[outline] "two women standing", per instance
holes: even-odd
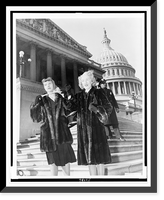
[[[100,119],[104,117],[100,110],[100,106],[107,110],[111,106],[108,102],[104,94],[99,90],[94,87],[96,83],[93,73],[93,71],[89,71],[85,72],[79,77],[79,86],[82,90],[70,99],[64,99],[60,93],[56,92],[55,95],[55,102],[51,97],[49,90],[43,82],[44,87],[48,95],[40,98],[40,105],[37,101],[31,109],[31,116],[35,122],[44,121],[43,125],[41,127],[41,144],[47,143],[47,148],[42,150],[45,150],[47,155],[48,163],[57,166],[63,166],[68,175],[70,174],[70,168],[68,167],[70,162],[75,162],[75,157],[71,145],[73,141],[71,134],[68,127],[67,120],[65,114],[65,110],[68,109],[76,110],[77,112],[77,155],[77,159],[78,165],[87,165],[89,168],[90,175],[104,175],[104,164],[111,163],[111,156],[108,144],[104,127]],[[58,157],[64,157],[65,162],[57,164]],[[46,120],[48,122],[46,131],[43,131],[43,126]],[[60,149],[61,146],[64,146],[64,148]],[[53,90],[50,92],[53,93]],[[39,109],[37,106],[39,105]]]

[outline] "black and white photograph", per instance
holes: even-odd
[[[113,192],[116,188],[124,193],[130,187],[136,191],[155,191],[155,179],[152,175],[152,170],[156,163],[152,161],[156,151],[156,144],[151,142],[156,140],[156,135],[152,135],[152,90],[151,86],[152,62],[151,54],[152,48],[152,15],[157,13],[150,5],[143,7],[74,7],[24,7],[8,7],[8,13],[7,24],[9,29],[7,36],[8,59],[6,68],[8,80],[8,98],[10,118],[8,122],[6,137],[7,142],[6,161],[7,186],[19,191],[19,186],[23,191],[51,192],[60,191],[61,187],[71,188],[72,193],[75,186],[78,191],[94,191],[97,185],[102,192]],[[153,66],[155,71],[157,66]]]

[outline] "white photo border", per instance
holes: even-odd
[[[156,98],[156,86],[157,62],[155,55],[156,55],[156,43],[157,39],[156,32],[156,27],[157,3],[155,0],[154,3],[145,7],[124,7],[120,6],[114,7],[107,6],[103,7],[46,7],[7,7],[6,10],[6,68],[6,101],[7,99],[6,116],[6,170],[5,185],[2,189],[2,192],[63,192],[87,192],[128,192],[155,192],[157,185],[157,162],[156,158],[157,152],[157,135],[152,133],[157,133],[156,114],[156,109],[157,105]],[[14,123],[14,112],[16,112],[14,105],[15,86],[14,77],[17,77],[13,69],[12,71],[15,62],[14,57],[15,59],[13,48],[15,45],[13,37],[14,27],[13,19],[15,13],[27,13],[39,11],[39,14],[45,13],[45,9],[47,13],[49,12],[75,12],[79,11],[88,12],[129,12],[141,12],[145,13],[145,53],[145,86],[143,91],[145,95],[144,103],[145,107],[145,124],[144,128],[145,134],[145,149],[146,155],[144,159],[147,166],[145,169],[146,178],[140,179],[132,177],[126,178],[125,180],[120,177],[114,178],[99,177],[73,178],[59,178],[53,179],[48,177],[44,178],[43,177],[39,178],[32,177],[28,178],[18,178],[15,173],[15,169],[12,163],[16,163],[14,154],[16,147],[14,144],[13,132],[16,128]]]

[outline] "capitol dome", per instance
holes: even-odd
[[[124,55],[114,50],[110,45],[111,41],[107,36],[106,30],[104,28],[104,36],[102,42],[103,48],[98,59],[96,61],[101,64],[101,68],[106,72],[103,75],[103,79],[105,79],[107,83],[107,87],[111,89],[113,92],[115,96],[117,101],[122,104],[129,104],[129,99],[133,98],[132,97],[132,94],[135,94],[137,97],[137,107],[140,108],[142,104],[142,82],[135,75],[136,70],[130,65]]]
[[[120,53],[116,51],[112,48],[111,48],[110,44],[111,40],[107,37],[106,31],[104,28],[104,37],[102,42],[103,46],[103,50],[100,55],[98,59],[97,60],[98,63],[101,63],[101,67],[104,68],[111,66],[119,65],[120,66],[126,66],[131,67],[131,66],[128,62],[126,58]]]

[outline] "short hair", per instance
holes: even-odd
[[[80,88],[83,89],[84,89],[83,84],[82,86],[82,81],[81,81],[84,76],[86,76],[90,77],[92,86],[96,86],[96,82],[97,83],[95,78],[94,75],[94,71],[93,70],[89,70],[85,72],[80,76],[78,77],[79,85]]]

